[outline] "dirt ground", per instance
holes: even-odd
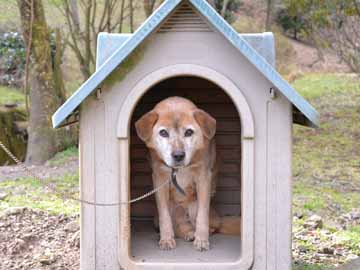
[[[78,170],[78,158],[71,158],[66,161],[65,164],[61,164],[60,166],[55,166],[48,163],[44,165],[38,166],[33,165],[28,167],[35,175],[39,175],[43,178],[51,178],[60,177],[66,174],[75,174]],[[0,181],[9,180],[14,180],[26,177],[29,177],[28,173],[20,166],[0,166]]]
[[[295,61],[297,70],[304,73],[309,72],[320,72],[339,73],[343,73],[350,72],[350,70],[346,64],[339,59],[337,55],[329,52],[325,53],[320,57],[317,50],[313,47],[301,42],[288,38],[289,43],[290,42],[296,53],[296,59]]]
[[[47,269],[51,270],[60,269],[65,269],[72,270],[79,269],[79,261],[80,233],[78,221],[78,216],[74,216],[70,217],[62,215],[52,215],[45,212],[26,208],[8,208],[0,217],[0,270],[21,269]]]

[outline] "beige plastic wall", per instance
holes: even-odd
[[[241,90],[252,112],[255,126],[254,192],[253,196],[255,208],[254,217],[254,261],[251,269],[262,270],[290,270],[291,256],[291,131],[292,122],[291,105],[279,92],[274,100],[270,97],[271,84],[230,44],[219,34],[215,32],[194,33],[190,32],[155,33],[146,43],[140,61],[130,70],[126,76],[118,75],[118,82],[115,76],[101,87],[102,93],[100,98],[89,97],[81,108],[80,128],[81,168],[81,194],[84,199],[105,203],[119,201],[120,188],[119,184],[120,170],[119,165],[124,158],[128,159],[127,154],[120,156],[119,140],[116,135],[117,123],[123,102],[136,83],[148,74],[170,65],[181,64],[191,64],[203,66],[212,69],[228,78]],[[82,205],[81,210],[81,269],[87,270],[96,269],[120,269],[118,258],[119,226],[119,212],[117,207],[98,207]],[[129,173],[122,171],[123,175]]]

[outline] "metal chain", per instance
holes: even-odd
[[[166,181],[157,187],[150,191],[138,197],[128,201],[117,202],[111,203],[97,203],[82,199],[72,197],[58,191],[53,187],[49,186],[52,191],[63,199],[66,199],[71,200],[90,205],[97,206],[104,206],[102,207],[111,206],[117,206],[127,204],[131,204],[141,200],[148,197],[152,195],[168,184],[170,184],[172,180],[171,176],[170,179]],[[37,175],[32,171],[13,154],[0,140],[0,146],[11,159],[18,165],[24,169],[27,173],[30,176],[45,184],[46,184],[46,180],[44,178],[40,177]]]

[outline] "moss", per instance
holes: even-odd
[[[0,140],[15,156],[21,160],[25,157],[26,149],[26,130],[19,130],[15,127],[14,122],[25,122],[26,120],[24,113],[16,108],[6,108],[0,106]],[[6,163],[10,163],[10,164],[14,163],[1,148],[0,150],[0,165]]]
[[[17,89],[7,87],[3,86],[0,86],[0,105],[9,104],[24,104],[25,102],[25,97],[23,93],[22,93]]]

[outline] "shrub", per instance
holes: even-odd
[[[0,35],[0,83],[8,85],[18,85],[23,75],[24,71],[25,61],[25,57],[26,51],[24,42],[21,35],[16,32],[8,32]]]
[[[227,6],[224,16],[224,19],[230,23],[232,23],[234,22],[236,18],[236,14],[238,11],[241,5],[241,2],[238,0],[229,0]],[[216,0],[214,1],[215,5],[215,10],[216,8],[217,12],[221,14],[222,8],[223,8],[224,0]]]

